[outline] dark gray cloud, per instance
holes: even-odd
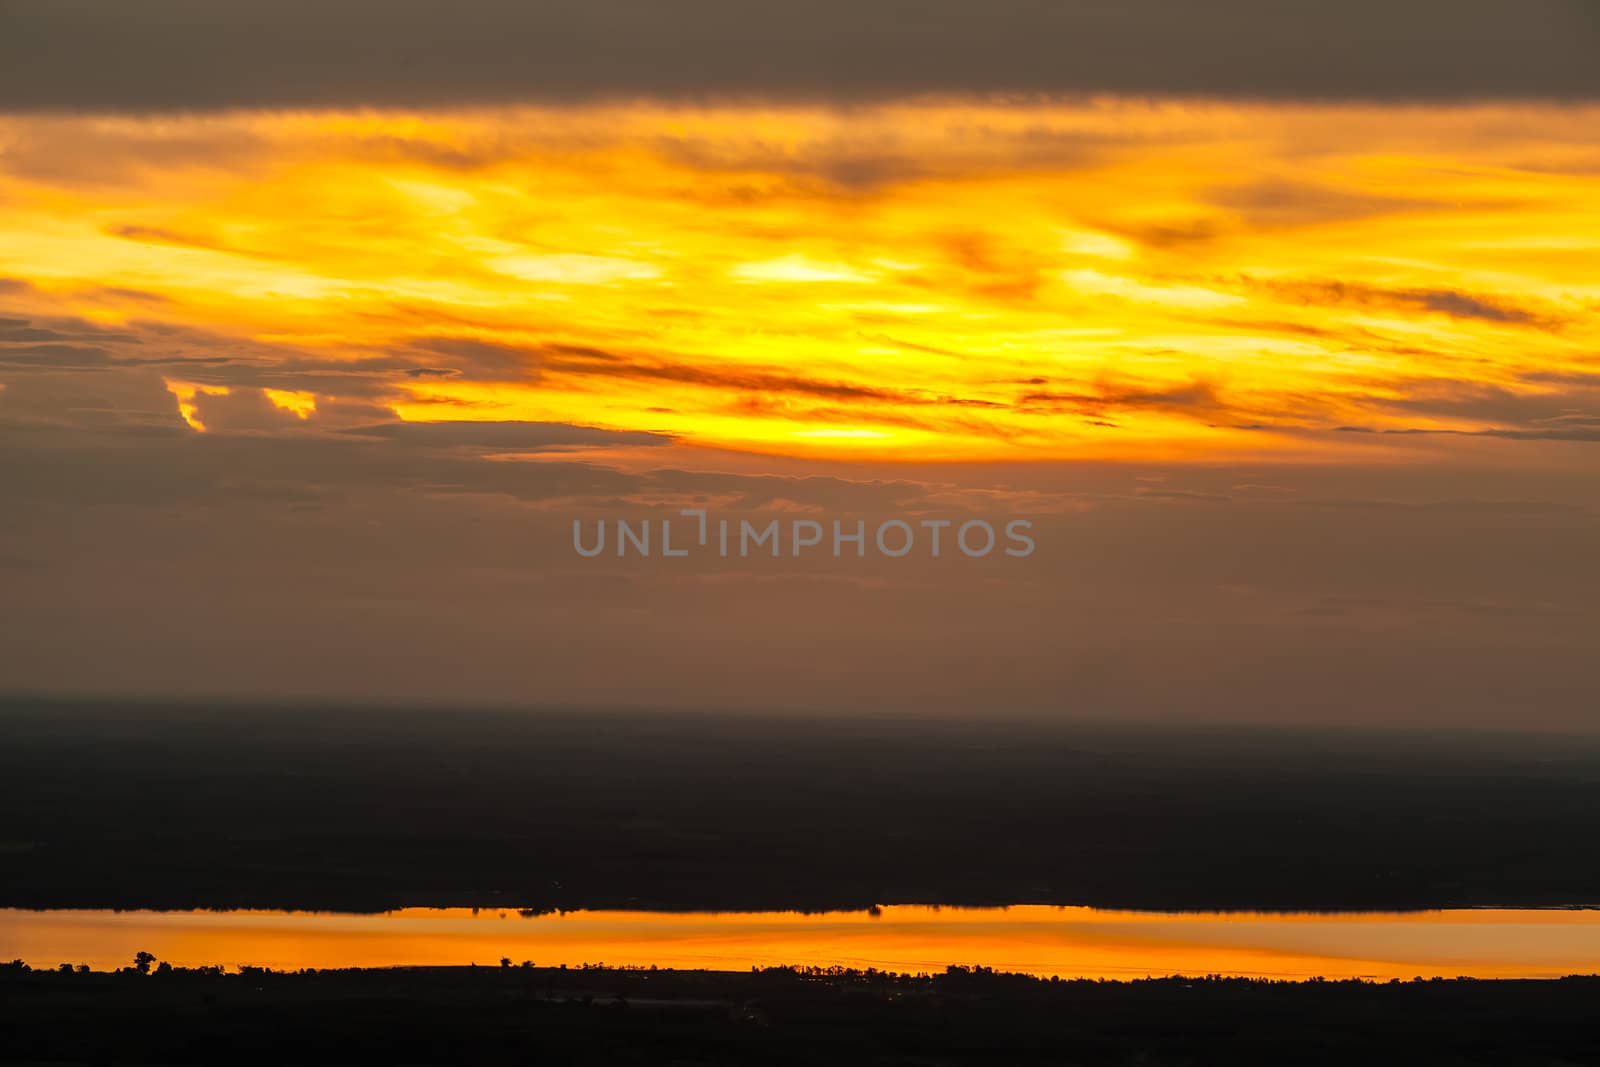
[[[1341,432],[1401,436],[1449,436],[1484,437],[1518,441],[1546,441],[1600,443],[1600,427],[1577,426],[1573,427],[1562,426],[1524,429],[1497,427],[1475,430],[1465,430],[1426,428],[1388,428],[1378,429],[1360,426],[1346,426],[1337,428]]]
[[[424,337],[412,346],[420,357],[429,361],[448,360],[452,365],[415,367],[405,372],[408,377],[457,377],[493,382],[540,380],[546,374],[688,384],[740,394],[740,404],[745,410],[771,403],[771,397],[797,397],[836,402],[861,402],[963,408],[996,408],[1005,406],[997,402],[914,389],[881,388],[794,374],[780,367],[727,369],[705,360],[673,359],[654,353],[624,353],[588,346],[556,343],[521,347],[462,337]]]
[[[1121,386],[1109,383],[1101,385],[1092,392],[1043,390],[1025,392],[1016,399],[1018,406],[1026,408],[1043,408],[1095,415],[1130,409],[1172,410],[1210,415],[1223,413],[1227,407],[1212,383],[1197,380],[1183,386],[1161,389],[1149,389],[1136,386]],[[1041,378],[1035,384],[1046,384]]]
[[[1541,388],[1516,391],[1492,384],[1436,379],[1401,383],[1401,396],[1369,400],[1377,408],[1423,414],[1434,417],[1466,418],[1528,430],[1556,430],[1600,426],[1600,379],[1569,376],[1529,375],[1528,380]]]
[[[137,343],[138,339],[132,335],[115,331],[109,331],[80,320],[70,320],[70,326],[65,329],[41,325],[25,318],[0,318],[0,344],[47,343],[65,343],[100,340],[119,343]]]
[[[1063,0],[1052,4],[1029,0],[818,0],[805,4],[749,0],[341,0],[140,0],[9,0],[0,9],[0,109],[152,110],[246,106],[415,105],[602,96],[748,94],[775,97],[846,98],[932,92],[1117,92],[1349,98],[1594,97],[1600,94],[1600,18],[1587,0],[1349,0],[1336,4],[1266,0]]]
[[[1400,396],[1371,398],[1368,402],[1375,409],[1426,416],[1435,419],[1460,419],[1492,425],[1472,427],[1375,427],[1357,424],[1338,427],[1339,432],[1404,437],[1449,436],[1491,438],[1510,441],[1600,443],[1600,375],[1536,373],[1525,376],[1521,390],[1479,382],[1427,379],[1398,383]]]
[[[1213,202],[1239,214],[1244,222],[1259,228],[1289,228],[1428,211],[1450,210],[1454,206],[1419,197],[1407,197],[1360,192],[1319,183],[1278,178],[1262,178],[1241,185],[1225,186],[1214,190],[1211,196]],[[1218,220],[1203,220],[1190,228],[1191,233],[1164,231],[1157,226],[1149,243],[1157,247],[1181,246],[1187,236],[1188,243],[1202,243],[1206,237],[1219,235],[1225,230]],[[1127,234],[1137,240],[1142,234],[1135,228]]]
[[[563,423],[506,421],[502,422],[441,422],[419,423],[390,422],[350,428],[342,432],[355,435],[378,437],[437,447],[460,447],[495,450],[531,450],[567,446],[585,446],[660,445],[668,443],[672,438],[653,433],[629,431],[612,431]]]
[[[1333,280],[1251,280],[1250,287],[1279,299],[1312,305],[1433,313],[1453,318],[1500,324],[1554,329],[1561,324],[1557,313],[1519,305],[1494,295],[1471,293],[1445,288],[1390,288]]]

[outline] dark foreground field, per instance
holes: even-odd
[[[1256,908],[1324,909],[1600,903],[1600,747],[1566,738],[1244,730],[1166,731],[989,723],[586,712],[437,712],[366,709],[74,704],[16,701],[0,705],[0,907],[264,907],[371,911],[406,905],[779,909],[857,908],[877,903],[1005,904],[1031,902],[1177,909]]]
[[[1164,979],[1126,983],[1060,982],[966,970],[914,979],[868,973],[567,971],[516,967],[224,974],[194,972],[61,974],[0,967],[0,1058],[13,1063],[399,1063],[898,1064],[1228,1064],[1572,1064],[1600,1062],[1600,977],[1537,982],[1459,980],[1398,983],[1270,983],[1228,979]]]

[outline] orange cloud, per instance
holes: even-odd
[[[298,420],[312,419],[336,369],[385,367],[369,390],[406,420],[529,420],[668,434],[690,443],[784,454],[890,458],[1218,457],[1370,449],[1374,438],[1316,434],[1341,427],[1481,433],[1514,429],[1467,408],[1403,404],[1417,381],[1460,381],[1523,399],[1547,396],[1555,379],[1593,374],[1600,345],[1600,177],[1592,147],[1594,108],[1523,106],[1354,107],[1107,101],[1003,107],[941,101],[854,108],[593,106],[465,112],[237,114],[187,118],[15,117],[0,119],[0,274],[30,280],[22,309],[195,331],[253,346],[252,383]],[[219,365],[168,382],[193,427],[193,393],[243,381]],[[265,347],[298,354],[296,366],[258,355]]]

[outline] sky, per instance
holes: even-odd
[[[0,7],[0,691],[475,703],[632,705],[1119,719],[1594,729],[1600,578],[1600,10],[1590,3],[975,3],[663,4],[10,2]],[[692,523],[682,510],[781,528],[902,522],[923,536],[905,557],[815,549],[745,557],[579,554],[572,525]],[[923,522],[1030,523],[1031,553],[930,554]]]

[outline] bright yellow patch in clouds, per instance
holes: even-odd
[[[965,458],[1215,453],[1285,448],[1283,432],[1341,427],[1479,430],[1497,422],[1466,395],[1541,396],[1596,368],[1600,298],[1600,110],[1571,107],[1354,108],[1112,102],[1012,106],[936,103],[846,109],[583,107],[460,113],[247,114],[149,119],[18,117],[0,119],[0,274],[30,281],[31,310],[179,325],[281,351],[284,363],[270,402],[306,421],[325,390],[295,366],[346,364],[369,375],[371,396],[409,419],[532,419],[674,433],[702,444],[804,454]],[[194,389],[227,385],[226,365],[184,373],[190,408]]]
[[[265,388],[261,391],[275,408],[291,413],[301,420],[307,419],[316,412],[316,402],[315,393]]]
[[[166,379],[164,383],[176,400],[180,416],[191,428],[198,432],[207,432],[207,427],[198,415],[198,407],[194,402],[198,396],[230,396],[230,389],[225,386],[212,386]]]

